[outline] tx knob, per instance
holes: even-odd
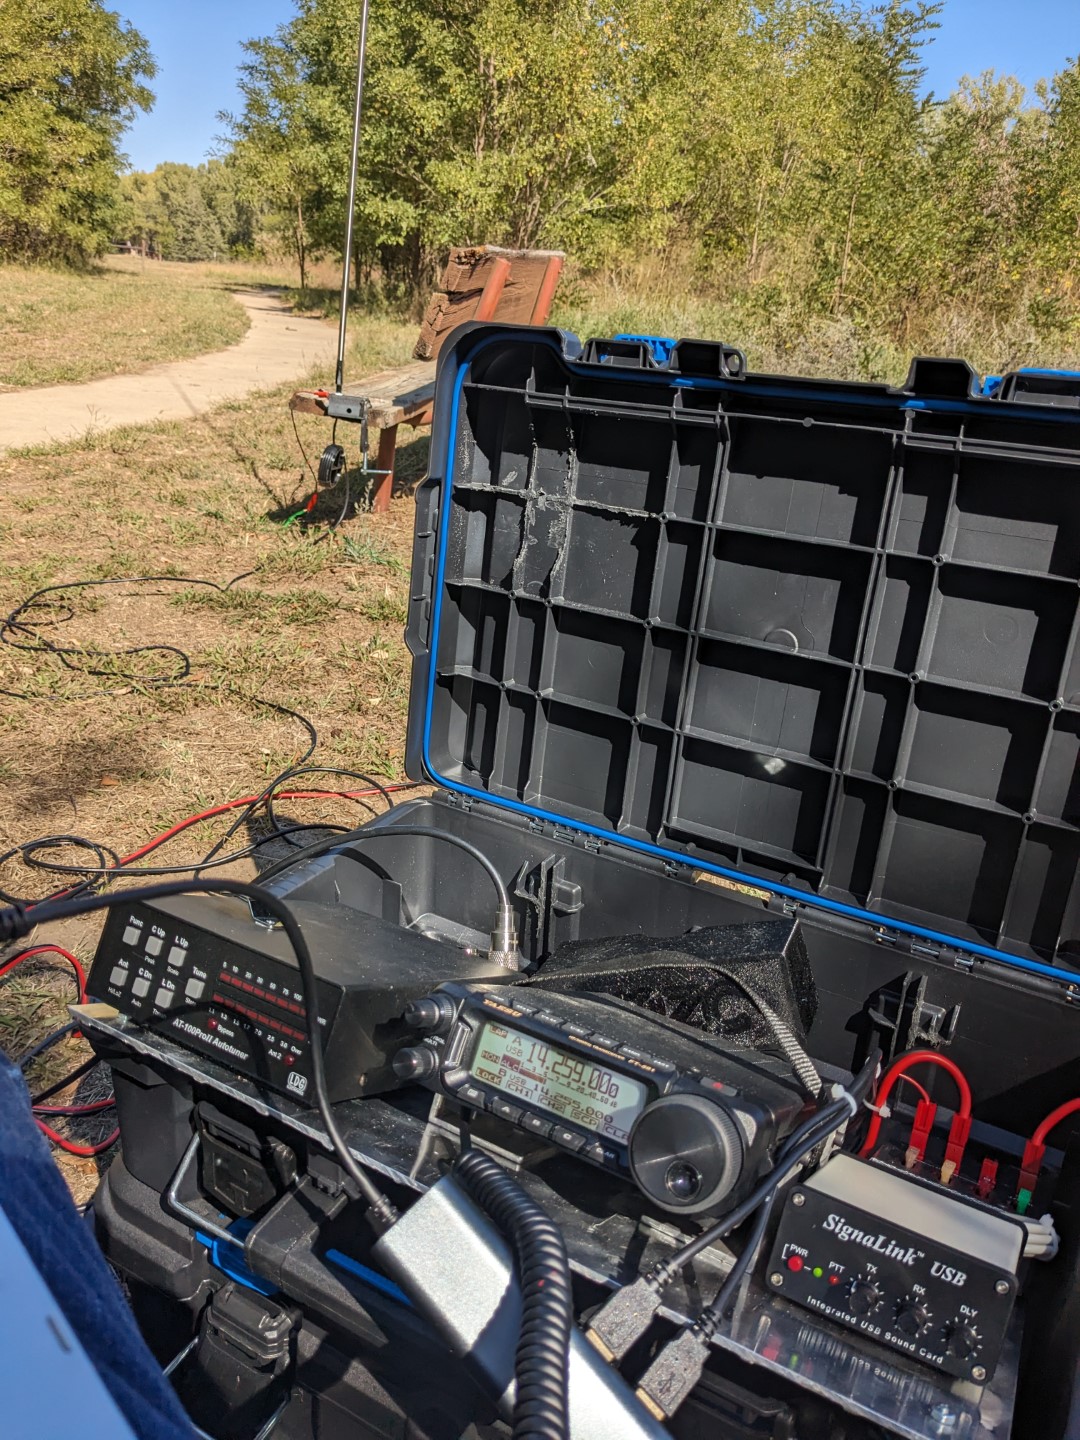
[[[880,1306],[884,1298],[882,1292],[870,1277],[859,1276],[851,1281],[848,1291],[848,1309],[853,1315],[866,1316],[873,1314]]]
[[[894,1325],[896,1330],[913,1339],[922,1334],[930,1323],[931,1313],[918,1295],[909,1295],[898,1303],[894,1317]]]
[[[982,1338],[977,1329],[972,1325],[964,1321],[960,1321],[947,1328],[947,1348],[949,1355],[964,1362],[973,1359],[978,1353]]]

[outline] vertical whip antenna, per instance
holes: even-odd
[[[358,155],[362,113],[370,0],[363,0],[360,23],[357,70],[353,120],[350,173],[347,204],[337,358],[335,377],[335,393],[341,394],[343,385],[347,327],[347,319],[354,226],[356,193],[358,170]]]

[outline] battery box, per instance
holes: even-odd
[[[298,865],[273,883],[289,903],[347,907],[445,942],[490,931],[491,887],[471,857],[412,830],[448,830],[484,850],[511,889],[524,959],[537,970],[566,943],[684,936],[697,928],[797,921],[805,1045],[815,1060],[848,1072],[878,1045],[886,1058],[920,1045],[947,1052],[970,1080],[984,1145],[1011,1146],[1014,1177],[1024,1139],[1059,1102],[1080,1093],[1076,1000],[1080,995],[1080,411],[1026,384],[984,396],[966,363],[919,358],[901,388],[752,374],[739,350],[717,342],[579,341],[552,329],[468,324],[440,353],[428,480],[418,489],[407,642],[413,656],[406,769],[435,792],[378,819],[379,847],[356,843]],[[812,1236],[797,1228],[814,1207],[785,1212],[776,1262],[717,1335],[714,1392],[757,1398],[739,1433],[858,1440],[885,1435],[1006,1439],[1066,1440],[1078,1363],[1080,1246],[1065,1222],[1075,1206],[1067,1123],[1053,1137],[1063,1249],[1014,1299],[1019,1265],[1004,1243],[983,1268],[1011,1288],[995,1312],[992,1362],[926,1363],[783,1293],[811,1280],[834,1201]],[[326,1150],[312,1112],[126,1020],[87,1019],[87,1032],[115,1066],[125,1143],[97,1205],[102,1242],[127,1277],[184,1313],[196,1312],[215,1276],[184,1225],[162,1214],[160,1195],[210,1107],[287,1148],[301,1177]],[[287,1214],[291,1189],[245,1216],[244,1263],[304,1310],[300,1373],[369,1371],[320,1402],[369,1419],[378,1434],[418,1409],[409,1387],[438,1370],[389,1360],[425,1352],[416,1321],[333,1210],[324,1174],[303,1190],[305,1214],[326,1213],[319,1233]],[[669,1252],[673,1236],[609,1177],[566,1156],[506,1148],[504,1157],[563,1229],[578,1283],[592,1300]],[[436,1182],[454,1129],[428,1123],[428,1096],[408,1089],[339,1106],[352,1148],[404,1197]],[[894,1201],[865,1187],[847,1197],[846,1224],[909,1251]],[[664,1297],[672,1318],[692,1318],[720,1283],[707,1258]],[[446,1380],[440,1435],[478,1403]],[[710,1433],[704,1399],[671,1425],[685,1440]],[[936,1101],[950,1100],[944,1076],[919,1072]]]

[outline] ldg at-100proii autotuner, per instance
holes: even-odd
[[[393,1066],[400,1077],[426,1085],[464,1106],[486,1112],[602,1168],[633,1179],[646,1196],[665,1209],[686,1214],[723,1213],[736,1205],[757,1180],[777,1142],[788,1134],[811,1101],[783,1059],[759,1052],[739,1049],[619,1001],[532,992],[523,987],[452,982],[408,1007],[404,1022],[425,1035],[421,1041],[398,1052]]]

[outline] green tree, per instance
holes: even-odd
[[[145,39],[98,0],[51,0],[45,7],[30,0],[5,0],[0,7],[0,252],[12,257],[82,262],[104,250],[121,213],[120,171],[124,162],[118,148],[123,130],[139,109],[149,109],[154,98],[146,83],[156,70]]]

